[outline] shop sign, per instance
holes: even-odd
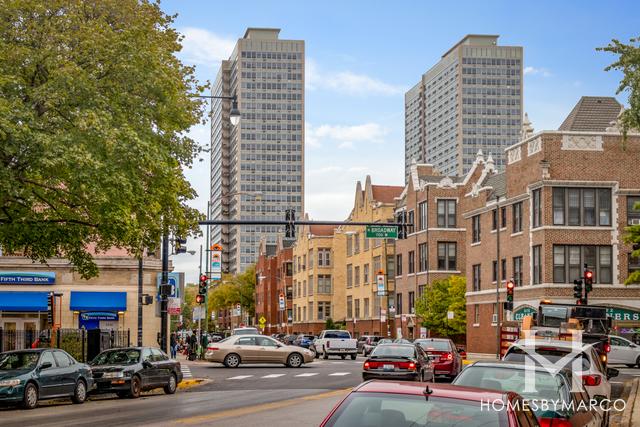
[[[606,310],[607,316],[612,318],[613,320],[622,321],[640,321],[640,312],[633,310],[618,308],[608,307]]]
[[[168,298],[168,314],[173,315],[180,315],[181,311],[181,302],[180,298],[173,297],[169,297],[171,298]]]
[[[0,284],[25,284],[44,285],[55,284],[55,272],[0,272]]]
[[[531,316],[537,312],[538,311],[534,308],[529,306],[523,306],[516,308],[514,312],[513,313],[513,320],[518,321],[522,321],[522,319],[526,316]]]
[[[118,314],[113,312],[82,312],[80,315],[81,320],[85,321],[92,320],[118,320]]]

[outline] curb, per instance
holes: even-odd
[[[183,390],[192,388],[203,384],[207,382],[210,382],[212,380],[208,380],[200,378],[196,378],[194,379],[189,379],[181,381],[178,385],[178,389]]]
[[[611,425],[625,427],[634,425],[633,420],[640,421],[640,406],[637,402],[638,396],[638,391],[640,383],[640,378],[636,378],[626,384],[623,390],[621,398],[625,399],[627,403],[627,408],[621,415],[619,421],[612,419]]]

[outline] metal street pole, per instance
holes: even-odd
[[[168,232],[165,232],[162,239],[162,270],[160,310],[161,312],[161,339],[160,346],[163,351],[168,352],[167,343],[167,320],[168,316],[167,309],[167,289],[169,285],[168,276],[169,278],[169,237]]]
[[[501,219],[502,217],[499,204],[499,197],[500,196],[496,195],[496,239],[497,261],[496,268],[497,272],[496,295],[496,356],[499,360],[500,356],[500,317],[499,296],[499,292],[501,284],[501,272],[502,264],[500,256],[500,237]]]
[[[205,329],[208,333],[209,314],[208,316],[208,293],[210,282],[209,278],[209,274],[207,274],[207,290],[205,294],[205,302],[204,300],[205,308]],[[209,249],[211,245],[210,240],[210,227],[208,224],[206,227],[206,248]],[[207,265],[204,272],[209,272],[211,263],[209,259],[210,255],[210,250],[207,250],[205,258],[206,258]],[[207,200],[207,214],[206,216],[207,220],[210,220],[210,208],[211,202]],[[201,247],[201,259],[202,257],[202,245]],[[202,265],[202,259],[201,262]]]
[[[143,259],[141,254],[138,260],[138,304],[137,311],[138,317],[137,340],[137,345],[142,347],[143,339],[143,307],[142,303],[143,283]]]

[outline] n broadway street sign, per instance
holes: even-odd
[[[398,227],[393,225],[366,225],[366,238],[380,238],[397,239],[398,235]]]

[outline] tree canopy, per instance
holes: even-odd
[[[189,95],[206,89],[195,78],[193,67],[185,66],[175,56],[181,48],[181,37],[172,27],[174,17],[163,13],[158,4],[143,0],[0,0],[0,244],[6,253],[19,253],[41,262],[53,257],[67,257],[85,279],[98,274],[89,246],[101,252],[113,246],[124,248],[136,256],[145,248],[155,248],[163,232],[170,231],[182,235],[198,232],[199,213],[185,204],[196,194],[181,172],[202,149],[184,133],[203,119],[204,104]]]
[[[251,316],[255,316],[255,298],[256,274],[255,265],[252,265],[243,272],[236,275],[223,275],[221,283],[217,285],[209,291],[208,297],[209,301],[209,311],[225,309],[235,306],[235,304],[240,303],[243,310]]]
[[[466,301],[465,297],[466,287],[466,279],[462,276],[450,276],[449,278],[441,280],[437,280],[427,286],[421,298],[416,301],[416,313],[423,321],[423,325],[437,335],[447,337],[465,333],[466,327]],[[447,314],[451,310],[454,314],[453,319],[448,319]]]

